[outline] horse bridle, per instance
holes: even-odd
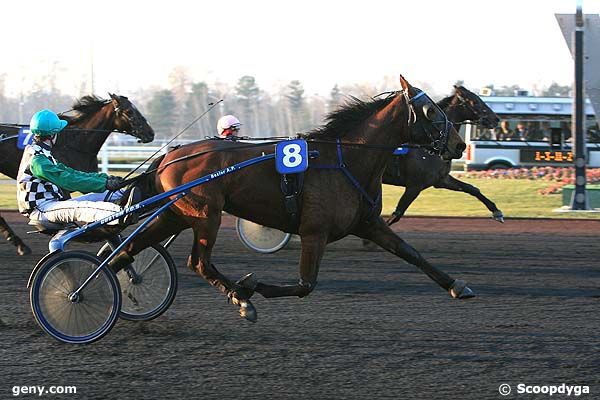
[[[436,114],[439,118],[431,121],[428,116],[423,112],[424,116],[429,120],[432,126],[438,130],[438,134],[435,138],[428,129],[426,130],[431,142],[428,146],[422,146],[426,149],[433,155],[441,156],[447,149],[450,133],[453,128],[453,124],[447,117],[445,113],[424,91],[414,88],[418,93],[411,98],[407,90],[403,90],[402,93],[406,101],[409,108],[409,116],[408,121],[410,126],[416,123],[418,118],[415,108],[423,109],[425,105],[432,107],[436,110]]]
[[[66,128],[65,130],[73,131],[76,130],[84,132],[115,132],[134,135],[136,137],[141,140],[142,138],[143,127],[137,116],[133,120],[127,113],[123,113],[120,106],[113,100],[105,100],[103,105],[108,105],[110,102],[113,106],[114,112],[112,119],[113,125],[115,117],[124,118],[131,127],[131,131],[123,131],[103,129],[70,128]],[[68,140],[64,144],[65,148],[78,151],[77,152],[89,155],[95,155],[96,151],[86,151],[73,145]],[[131,102],[130,104],[131,108],[137,110]],[[59,114],[60,115],[73,110],[69,110]]]
[[[143,137],[143,123],[142,125],[140,114],[136,107],[130,102],[128,108],[133,110],[137,112],[135,116],[131,117],[129,114],[124,112],[118,102],[111,100],[107,100],[113,103],[115,114],[117,116],[120,118],[124,118],[131,127],[132,131],[127,133],[134,134],[140,141]]]
[[[458,106],[462,107],[466,109],[470,112],[480,117],[476,120],[472,121],[464,121],[459,124],[472,123],[475,125],[481,126],[485,126],[484,122],[487,118],[488,114],[487,110],[480,110],[475,108],[471,103],[471,102],[466,99],[458,93],[455,94],[459,100]]]
[[[67,131],[73,131],[96,132],[114,132],[132,135],[140,140],[143,132],[143,125],[140,121],[140,117],[138,116],[132,118],[126,113],[122,115],[118,115],[123,113],[122,108],[112,100],[104,100],[103,105],[112,104],[114,112],[113,119],[113,123],[115,117],[124,118],[131,127],[131,131],[126,131],[102,129],[80,128],[70,128],[68,127],[63,130]],[[71,109],[64,111],[57,114],[58,116],[62,116],[67,113],[76,110],[74,109]],[[131,108],[139,113],[136,107],[131,103],[129,103]]]

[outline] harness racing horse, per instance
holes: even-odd
[[[67,127],[58,135],[52,153],[59,161],[73,168],[88,172],[96,172],[98,168],[97,156],[99,151],[111,132],[116,130],[134,136],[144,143],[151,142],[154,138],[154,132],[138,109],[131,103],[127,97],[110,94],[111,100],[101,99],[95,96],[84,96],[73,105],[73,116],[61,115],[61,118],[68,121]],[[16,180],[19,165],[24,151],[17,148],[17,135],[20,127],[1,127],[2,134],[10,136],[0,142],[0,172]],[[30,250],[8,225],[0,215],[0,231],[9,242],[16,246],[18,255],[30,254]]]
[[[503,214],[492,201],[482,194],[478,188],[454,178],[449,174],[451,170],[451,160],[444,160],[424,149],[411,149],[407,154],[394,156],[393,161],[388,164],[383,176],[383,183],[407,188],[399,200],[395,210],[387,222],[391,225],[399,220],[421,192],[429,187],[441,188],[468,193],[481,201],[492,213],[493,218],[497,221],[504,222]],[[458,129],[458,124],[469,121],[487,128],[495,128],[499,121],[498,117],[479,97],[462,86],[454,86],[456,93],[441,100],[437,103],[445,112],[449,120],[455,124],[455,128]]]
[[[354,101],[329,115],[327,124],[305,136],[311,151],[319,151],[318,166],[312,162],[305,174],[298,220],[287,212],[280,187],[282,177],[275,171],[275,163],[270,161],[255,165],[241,173],[232,173],[194,188],[140,232],[114,259],[111,268],[118,269],[132,262],[134,256],[145,248],[189,227],[193,229],[194,239],[188,266],[225,294],[239,309],[241,316],[251,321],[257,321],[256,311],[249,299],[256,292],[267,298],[290,296],[305,297],[314,290],[321,261],[326,245],[351,234],[373,241],[388,251],[418,267],[456,299],[475,296],[464,281],[456,280],[429,263],[414,249],[395,234],[379,216],[381,209],[381,177],[394,149],[401,144],[409,142],[423,145],[446,158],[459,158],[466,146],[442,111],[429,97],[400,77],[403,90],[383,99],[368,102]],[[300,281],[294,285],[273,285],[260,282],[250,274],[235,282],[222,275],[211,262],[211,255],[221,221],[223,211],[265,226],[300,235],[302,247],[299,268]],[[207,140],[182,146],[165,155],[154,173],[146,175],[140,186],[150,185],[159,193],[178,187],[197,178],[260,155],[273,148],[273,144],[261,145],[219,140]]]

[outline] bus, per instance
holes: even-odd
[[[571,135],[572,99],[563,97],[501,96],[481,96],[482,100],[498,115],[501,121],[496,129],[488,129],[467,123],[464,131],[467,147],[464,158],[466,170],[501,169],[507,168],[541,166],[572,166],[574,161],[573,141]],[[585,105],[587,150],[586,159],[588,167],[600,167],[600,130],[590,103],[587,99]]]

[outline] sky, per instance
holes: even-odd
[[[301,80],[306,93],[327,96],[334,85],[375,84],[385,78],[403,75],[410,81],[425,82],[439,92],[449,92],[456,80],[463,80],[468,88],[478,88],[493,82],[496,86],[518,84],[527,89],[552,83],[570,84],[573,79],[572,60],[555,18],[554,13],[575,13],[576,0],[393,0],[347,1],[327,0],[278,1],[264,0],[163,1],[113,0],[84,1],[78,0],[11,0],[1,4],[3,18],[0,27],[0,77],[5,73],[7,95],[29,91],[51,71],[56,71],[58,88],[66,94],[79,95],[82,86],[89,88],[93,69],[94,91],[100,95],[109,91],[127,95],[140,89],[167,88],[169,74],[176,68],[182,68],[196,81],[204,81],[209,84],[226,83],[232,86],[244,75],[254,76],[259,87],[272,92],[294,79]],[[584,13],[600,13],[600,0],[583,0]]]

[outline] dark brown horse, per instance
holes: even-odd
[[[188,266],[229,297],[240,309],[240,315],[252,321],[256,320],[256,312],[249,299],[255,291],[265,297],[306,296],[315,288],[320,264],[326,245],[351,234],[371,240],[393,254],[417,266],[455,298],[465,298],[474,296],[464,281],[456,280],[429,263],[414,249],[392,232],[380,216],[381,176],[395,146],[409,142],[424,145],[447,158],[459,158],[466,147],[442,111],[425,95],[401,77],[402,90],[387,98],[366,103],[357,100],[330,115],[327,124],[306,136],[310,149],[321,153],[305,173],[299,220],[287,213],[280,187],[281,181],[273,162],[266,162],[196,187],[142,231],[113,262],[111,267],[118,268],[128,264],[141,250],[189,227],[193,228],[194,240]],[[221,219],[223,209],[229,213],[265,226],[300,235],[302,247],[299,268],[299,284],[278,286],[259,282],[249,275],[235,283],[221,274],[210,261]],[[247,144],[229,141],[207,140],[178,148],[165,156],[155,176],[147,175],[158,192],[170,190],[201,176],[272,151],[272,147],[260,146],[249,148]],[[324,168],[328,164],[339,168]],[[355,178],[355,185],[347,174]]]
[[[481,201],[492,213],[493,219],[503,223],[503,214],[492,201],[482,194],[478,188],[454,178],[449,174],[451,170],[451,161],[443,160],[424,149],[410,149],[407,154],[395,156],[386,169],[383,176],[383,183],[407,188],[399,200],[396,209],[388,220],[389,225],[398,221],[422,191],[430,187],[441,188],[468,193]],[[495,128],[499,121],[498,117],[479,97],[462,86],[455,86],[455,93],[451,96],[442,99],[438,104],[447,115],[449,120],[456,124],[469,121],[487,128]]]
[[[95,96],[84,96],[74,104],[71,116],[61,115],[60,118],[67,120],[69,124],[57,137],[57,141],[53,149],[53,153],[59,161],[75,169],[90,172],[95,172],[99,169],[97,157],[99,151],[111,132],[118,131],[134,136],[144,143],[151,142],[154,138],[154,132],[138,109],[131,103],[127,97],[110,94],[111,100],[101,99]],[[17,148],[17,137],[19,127],[8,127],[0,127],[1,133],[9,139],[0,140],[0,172],[15,180],[23,151]],[[9,242],[16,246],[19,255],[29,254],[30,250],[8,225],[0,215],[0,231]]]

